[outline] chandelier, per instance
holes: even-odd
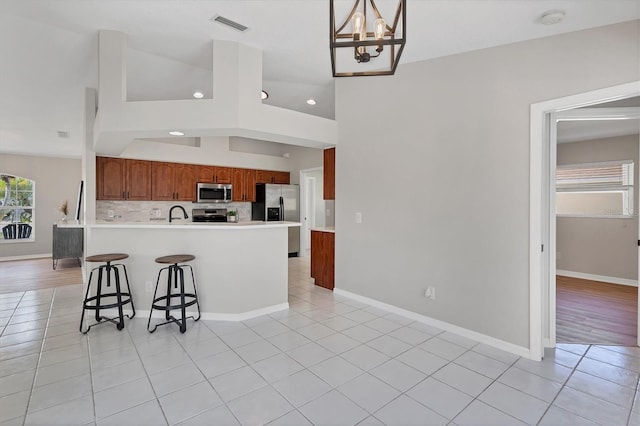
[[[341,4],[346,2],[339,0],[330,0],[330,42],[332,73],[334,77],[394,75],[396,69],[406,41],[406,0],[399,0],[391,23],[385,20],[376,5],[374,0],[356,0],[350,12],[340,26],[336,26],[336,12],[334,3]],[[383,0],[384,4],[390,2]]]

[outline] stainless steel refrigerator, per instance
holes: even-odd
[[[300,222],[299,185],[264,184],[256,184],[256,202],[252,202],[252,220],[273,221],[285,221]],[[300,245],[300,227],[288,227],[288,247],[289,257],[294,257],[298,256]]]

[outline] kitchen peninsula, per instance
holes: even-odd
[[[288,308],[288,228],[301,225],[294,222],[258,222],[252,221],[236,223],[148,222],[110,222],[104,221],[78,225],[86,227],[86,255],[114,252],[126,252],[130,257],[124,262],[127,268],[136,309],[142,317],[149,312],[158,271],[162,266],[154,262],[155,258],[166,255],[186,253],[195,255],[196,259],[190,263],[194,270],[203,319],[220,320],[242,320]]]

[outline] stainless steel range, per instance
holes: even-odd
[[[227,209],[223,208],[213,208],[209,209],[192,209],[192,222],[227,222]]]

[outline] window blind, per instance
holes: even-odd
[[[634,170],[634,165],[632,160],[621,161],[602,163],[589,163],[573,165],[558,166],[556,173],[556,190],[560,192],[605,191],[628,191],[632,189],[634,178],[633,174]]]

